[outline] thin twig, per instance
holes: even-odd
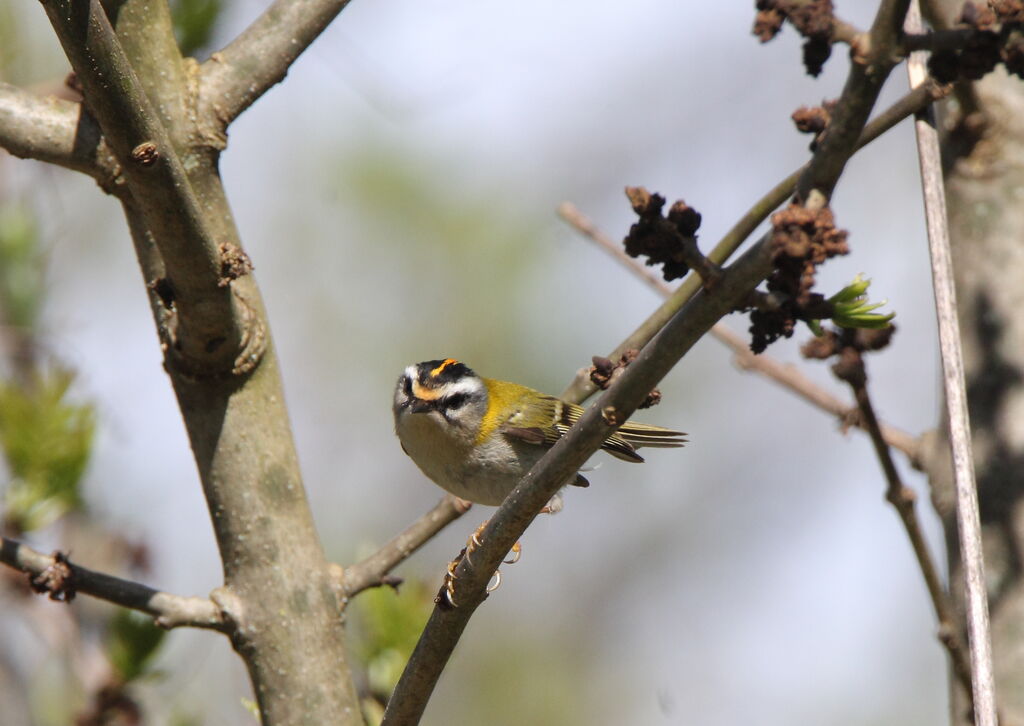
[[[84,593],[118,605],[152,615],[157,625],[164,628],[187,626],[228,632],[230,627],[221,610],[212,599],[180,596],[156,590],[145,585],[88,569],[57,557],[39,552],[18,541],[5,537],[0,539],[0,562],[36,577],[52,574],[61,580],[61,591],[50,589],[51,595],[67,597],[67,593]]]
[[[915,492],[904,484],[897,470],[873,407],[866,383],[866,373],[856,379],[848,381],[854,393],[862,419],[870,437],[887,482],[886,499],[895,507],[909,538],[931,599],[938,623],[939,639],[947,649],[955,673],[970,699],[971,689],[971,670],[968,652],[958,633],[952,606],[930,552],[916,513]],[[860,364],[863,372],[863,360]]]
[[[805,164],[784,178],[751,207],[718,242],[706,257],[716,264],[723,265],[766,218],[793,194],[798,180],[809,167]],[[870,143],[904,119],[931,105],[935,101],[948,95],[951,89],[949,85],[941,85],[930,79],[925,84],[912,90],[880,114],[864,127],[857,144],[858,150]],[[667,321],[690,300],[700,287],[700,281],[694,276],[688,276],[661,306],[611,353],[606,357],[616,361],[626,350],[642,348]],[[598,390],[590,380],[588,371],[584,368],[560,395],[563,399],[579,403]]]
[[[395,567],[409,557],[445,527],[457,519],[469,509],[470,503],[447,494],[439,503],[394,537],[376,552],[358,563],[343,569],[340,582],[343,595],[346,600],[366,589],[384,584],[384,577]]]
[[[201,67],[200,93],[203,113],[215,118],[225,127],[273,86],[284,79],[291,65],[347,5],[350,0],[276,0],[260,16],[226,47],[214,53]]]
[[[725,324],[717,322],[710,331],[711,335],[733,351],[735,364],[744,370],[757,372],[772,380],[817,408],[836,417],[843,426],[853,425],[867,431],[866,423],[854,414],[856,410],[813,382],[794,366],[781,363],[765,353],[754,355],[748,345]],[[562,202],[557,211],[564,220],[613,257],[664,297],[671,296],[672,288],[649,269],[641,265],[638,260],[627,255],[622,248],[601,231],[590,219],[569,202]],[[906,432],[887,425],[882,425],[882,433],[887,444],[903,452],[915,467],[919,465],[920,447],[919,440]]]
[[[921,51],[933,51],[947,49],[963,49],[972,40],[978,37],[979,31],[973,28],[952,28],[947,30],[939,30],[923,33],[909,33],[905,35],[902,41],[904,52]]]
[[[997,717],[983,551],[963,365],[944,191],[939,143],[932,116],[923,116],[915,122],[920,163],[939,332],[939,339],[957,498],[957,521],[965,578],[967,627],[970,645],[976,725],[981,726],[997,726]],[[912,87],[921,84],[926,73],[924,55],[915,52],[907,63]],[[921,32],[921,20],[916,1],[906,23],[911,32]]]

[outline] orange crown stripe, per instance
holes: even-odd
[[[431,378],[439,376],[444,369],[450,365],[457,364],[458,362],[457,360],[449,358],[444,360],[441,364],[430,372]]]

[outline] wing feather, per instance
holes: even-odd
[[[533,445],[550,446],[567,433],[583,414],[583,408],[551,396],[535,393],[524,388],[512,407],[512,413],[500,425],[501,432],[509,438]],[[635,450],[639,447],[665,448],[680,447],[685,443],[684,433],[648,424],[628,421],[603,442],[602,448],[619,459],[637,463],[645,461]]]

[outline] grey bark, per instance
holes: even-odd
[[[944,116],[948,206],[975,459],[980,504],[990,606],[997,702],[1003,724],[1024,723],[1024,584],[1021,579],[1024,556],[1024,503],[1021,499],[1024,465],[1024,321],[1020,306],[1024,301],[1024,85],[1000,71],[975,84],[978,110],[965,109],[962,101],[948,104]],[[952,591],[963,623],[963,582],[945,426],[941,425],[925,459],[935,503],[945,528]],[[952,724],[971,724],[964,693],[955,685],[951,686]]]

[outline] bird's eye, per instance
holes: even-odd
[[[444,400],[444,404],[445,408],[452,410],[460,408],[467,402],[468,398],[467,394],[463,393],[457,393],[447,396]]]
[[[410,376],[405,376],[403,379],[403,391],[407,397],[412,397],[412,382]]]

